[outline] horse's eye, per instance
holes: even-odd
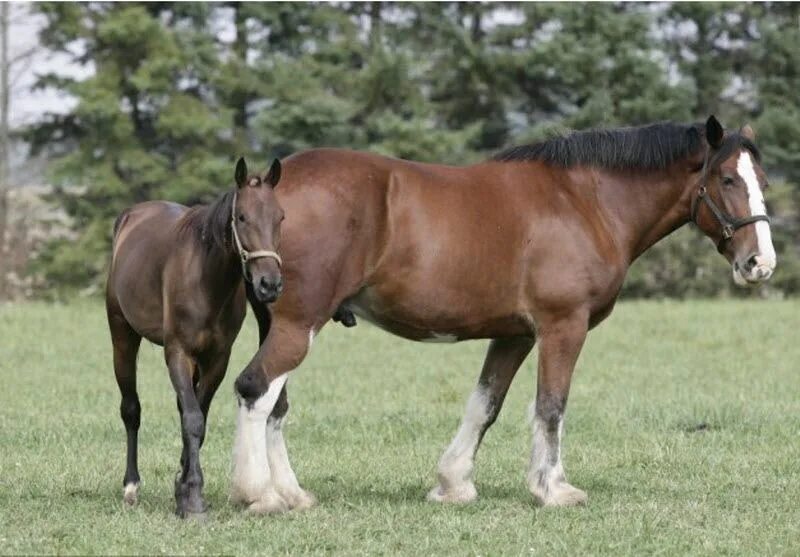
[[[725,176],[724,178],[723,176],[723,184],[726,186],[731,186],[734,184],[734,180],[733,178],[729,176]]]
[[[245,216],[243,214],[239,214],[238,219],[241,222],[245,222]]]

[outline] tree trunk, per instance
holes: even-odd
[[[6,252],[6,244],[8,224],[9,158],[9,125],[8,121],[10,88],[9,80],[8,32],[9,28],[9,3],[3,2],[0,6],[0,64],[0,299],[5,299],[8,295],[7,275],[9,271],[8,258]]]
[[[380,46],[381,40],[381,13],[382,9],[381,2],[371,2],[369,15],[370,19],[370,43],[371,49],[374,53]]]
[[[247,19],[239,3],[234,3],[234,20],[236,31],[236,38],[233,48],[236,55],[241,61],[244,67],[247,67],[248,63],[247,57],[248,53],[248,38]],[[238,93],[233,101],[234,107],[234,124],[237,129],[246,134],[248,125],[248,116],[247,109],[250,99],[247,91],[242,91]]]

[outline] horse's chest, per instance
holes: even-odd
[[[201,312],[199,307],[176,309],[170,325],[174,335],[178,339],[188,352],[196,354],[230,349],[244,320],[244,307],[239,304],[222,308],[204,308]]]

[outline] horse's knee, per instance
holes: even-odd
[[[200,410],[194,411],[187,411],[182,414],[182,424],[186,435],[191,439],[202,440],[205,432],[205,418]]]
[[[120,415],[126,427],[138,430],[140,425],[141,408],[138,396],[134,395],[135,396],[123,397],[120,406]]]
[[[259,398],[268,389],[268,382],[262,373],[247,368],[238,376],[234,384],[235,391],[241,399],[250,404]]]

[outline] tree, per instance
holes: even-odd
[[[9,17],[9,3],[3,3],[0,7],[0,63],[0,299],[5,298],[7,289],[6,283],[8,270],[5,263],[5,251],[8,214],[8,175],[10,135],[8,118],[10,89],[9,84],[9,57],[8,53]]]
[[[11,187],[10,156],[11,147],[14,140],[9,119],[12,97],[15,87],[15,82],[22,71],[26,69],[32,58],[38,51],[38,46],[29,46],[12,53],[9,47],[9,40],[14,24],[26,20],[28,15],[27,7],[3,2],[0,6],[0,301],[10,295],[7,280],[11,268],[7,251],[10,225],[9,208],[9,191]]]
[[[368,3],[118,3],[34,4],[49,21],[41,40],[48,49],[71,53],[76,63],[92,64],[96,72],[87,79],[43,75],[41,82],[75,95],[78,105],[67,115],[51,115],[29,131],[34,146],[54,152],[53,177],[60,188],[56,198],[76,221],[78,241],[54,243],[36,263],[51,285],[84,286],[100,282],[106,262],[113,218],[123,207],[144,199],[165,198],[181,202],[205,201],[228,184],[232,158],[244,153],[262,161],[312,147],[346,147],[424,161],[464,164],[481,160],[506,146],[533,141],[565,129],[640,124],[660,120],[701,121],[713,111],[730,125],[753,122],[763,141],[765,163],[774,183],[775,236],[781,262],[773,284],[759,293],[800,291],[799,218],[796,209],[800,194],[800,36],[797,5],[668,4]],[[653,248],[633,269],[624,291],[629,295],[728,295],[732,290],[722,262],[703,237],[688,229]]]
[[[55,75],[43,76],[41,85],[55,85],[72,93],[79,101],[74,111],[66,116],[51,115],[31,132],[35,148],[68,142],[75,146],[53,164],[53,176],[59,188],[55,197],[76,220],[81,233],[76,241],[54,243],[38,262],[54,286],[97,283],[104,271],[113,219],[126,205],[158,197],[191,203],[210,198],[230,183],[230,160],[238,150],[231,132],[234,110],[219,104],[208,84],[218,77],[218,60],[213,39],[205,30],[210,12],[204,5],[179,6],[122,4],[42,4],[36,6],[49,22],[41,37],[49,49],[72,53],[76,63],[94,63],[95,75],[83,80]],[[79,40],[84,46],[84,52],[74,54],[70,49]]]

